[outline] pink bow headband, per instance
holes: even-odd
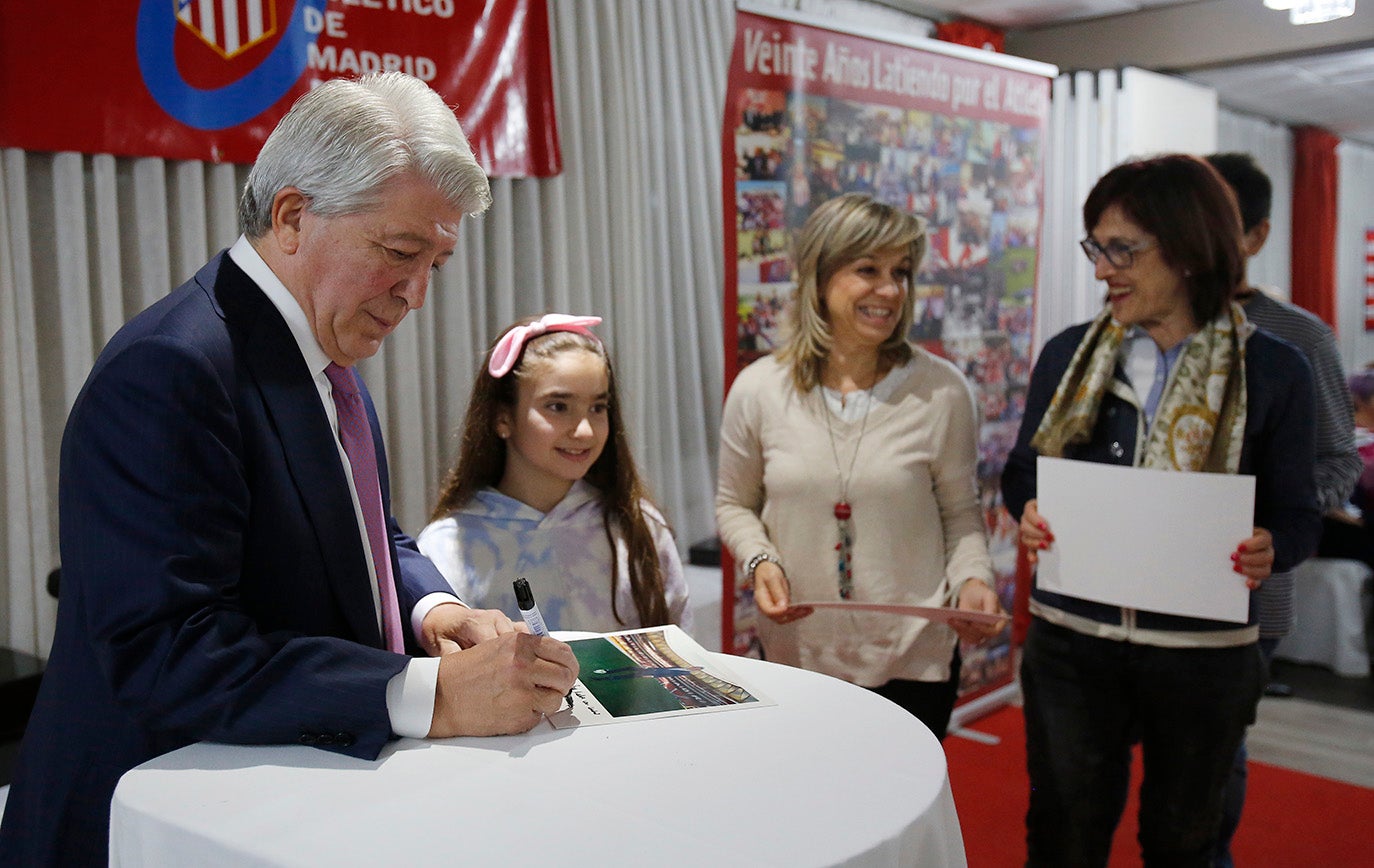
[[[575,332],[600,341],[588,328],[603,322],[600,316],[584,316],[560,314],[546,314],[535,322],[510,328],[497,342],[490,355],[488,370],[492,377],[499,379],[514,368],[526,343],[531,339],[549,332]]]

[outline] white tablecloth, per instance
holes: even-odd
[[[153,760],[123,775],[112,801],[111,865],[285,866],[538,864],[568,866],[644,865],[863,866],[964,866],[966,858],[942,748],[929,730],[901,709],[866,690],[826,676],[746,658],[721,657],[721,663],[777,705],[557,731],[544,721],[531,733],[511,737],[397,741],[372,763],[301,746],[247,747],[200,743]]]
[[[1311,558],[1294,569],[1294,625],[1290,634],[1281,640],[1275,651],[1275,657],[1299,662],[1321,664],[1342,676],[1361,677],[1369,675],[1371,670],[1367,636],[1366,614],[1370,608],[1371,570],[1364,562],[1344,559]]]

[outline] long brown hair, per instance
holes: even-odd
[[[617,534],[625,541],[628,556],[627,573],[641,627],[665,624],[669,619],[664,577],[649,520],[668,527],[657,515],[644,511],[645,504],[652,504],[632,458],[621,413],[615,372],[603,345],[597,339],[570,331],[553,331],[527,340],[515,367],[502,378],[492,377],[487,366],[495,343],[488,349],[470,394],[462,430],[458,460],[446,474],[430,521],[441,520],[468,503],[481,488],[498,486],[506,467],[506,441],[499,437],[496,424],[501,408],[513,413],[517,403],[517,381],[530,377],[539,366],[555,364],[557,355],[574,350],[588,351],[601,359],[607,368],[609,433],[605,447],[584,478],[601,493],[604,516],[604,528],[611,552],[610,590],[613,614],[619,624],[627,623],[617,609],[615,584],[619,569],[619,554],[615,543]],[[532,318],[512,324],[504,332],[536,320]]]

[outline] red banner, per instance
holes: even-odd
[[[453,106],[481,164],[493,175],[552,176],[562,169],[554,115],[547,0],[186,0],[72,0],[64,3],[0,2],[0,146],[42,151],[74,151],[240,163],[252,162],[268,133],[297,97],[322,80],[395,69],[421,77]]]
[[[743,366],[776,348],[793,288],[792,236],[816,207],[835,195],[858,190],[927,220],[930,245],[916,281],[915,320],[907,339],[955,363],[973,386],[981,414],[978,482],[1000,598],[1012,612],[1016,569],[1016,528],[1000,499],[1000,474],[1020,422],[1028,387],[1050,85],[1047,75],[1021,70],[1017,59],[930,42],[930,50],[740,11],[726,97],[723,141],[726,271],[724,311],[726,385]],[[964,649],[961,694],[966,700],[1011,681],[1010,635],[998,641]],[[747,655],[757,644],[752,596],[735,588],[726,563],[722,648]]]
[[[1364,260],[1365,264],[1365,328],[1367,332],[1374,331],[1374,228],[1366,228],[1366,244]]]

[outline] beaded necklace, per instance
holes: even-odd
[[[852,556],[853,538],[852,521],[852,509],[848,495],[849,486],[870,413],[873,396],[873,388],[864,391],[866,399],[860,430],[847,470],[842,471],[831,420],[832,411],[822,395],[822,407],[839,484],[840,496],[833,506],[833,514],[837,522],[838,540],[836,546],[839,595],[843,599],[851,599],[853,594]]]

